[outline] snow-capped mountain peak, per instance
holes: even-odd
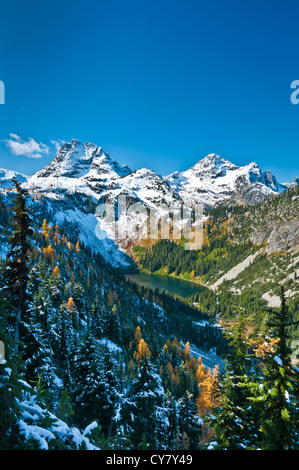
[[[223,158],[219,155],[215,153],[211,153],[206,156],[198,161],[192,168],[203,167],[209,167],[216,168],[223,165],[234,166],[229,160]]]
[[[110,178],[124,176],[130,173],[132,171],[126,166],[122,167],[98,146],[89,142],[81,143],[78,139],[74,139],[69,143],[64,143],[53,161],[44,168],[34,174],[34,178],[52,177],[56,178],[63,177],[80,178],[89,176],[94,177],[95,175],[99,178],[105,178],[105,175],[109,174]]]
[[[284,186],[288,188],[293,188],[299,186],[299,179],[298,177],[294,177],[291,182],[288,183],[284,183]]]
[[[216,154],[212,153],[207,155],[207,156],[200,160],[193,166],[189,169],[182,173],[186,176],[193,175],[201,179],[207,178],[213,178],[219,176],[224,176],[228,170],[232,170],[238,168],[234,164]]]
[[[84,144],[74,138],[70,143],[64,143],[60,149],[56,157],[45,168],[35,173],[34,177],[59,177],[63,176],[68,177],[75,177],[83,174],[89,170],[93,155],[98,150],[96,146],[88,143]]]
[[[201,202],[205,207],[210,207],[229,199],[236,194],[238,194],[245,188],[251,185],[259,185],[253,189],[256,194],[261,194],[263,198],[272,193],[277,193],[285,190],[286,187],[278,183],[276,179],[269,170],[263,173],[260,166],[256,162],[252,162],[244,166],[238,166],[228,160],[223,158],[215,153],[211,153],[199,161],[192,167],[182,172],[174,172],[166,178],[170,185],[176,188],[183,200],[190,202]]]

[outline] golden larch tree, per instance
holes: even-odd
[[[219,398],[217,397],[218,377],[218,373],[219,369],[216,365],[212,373],[209,368],[203,381],[201,383],[200,390],[200,394],[196,401],[196,408],[197,406],[199,416],[202,417],[212,411],[215,407],[219,406]]]
[[[146,342],[141,338],[138,345],[137,351],[135,351],[134,356],[136,360],[140,362],[141,361],[146,358],[150,358],[151,354],[151,353]]]

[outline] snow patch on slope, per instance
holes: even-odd
[[[237,265],[235,266],[222,276],[213,284],[208,286],[208,287],[214,291],[226,280],[230,280],[234,279],[242,272],[247,268],[249,267],[256,257],[260,254],[263,249],[263,248],[253,254],[248,256],[247,258]]]

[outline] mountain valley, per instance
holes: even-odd
[[[134,171],[120,165],[96,145],[73,140],[62,145],[52,163],[29,177],[7,170],[0,170],[0,231],[1,253],[0,280],[0,340],[5,346],[5,361],[0,364],[0,448],[136,450],[145,449],[201,450],[221,447],[221,436],[214,428],[215,415],[225,409],[223,404],[227,369],[235,382],[234,364],[242,364],[244,385],[251,377],[250,388],[246,393],[254,405],[245,408],[236,405],[237,420],[249,420],[239,436],[237,432],[238,448],[260,448],[263,435],[256,414],[265,398],[261,384],[262,361],[272,359],[272,352],[265,345],[275,339],[261,341],[272,315],[278,315],[286,300],[292,321],[288,343],[298,339],[299,222],[298,217],[299,187],[296,177],[288,184],[279,183],[270,171],[263,172],[256,162],[240,167],[214,154],[208,155],[188,170],[162,177],[153,170],[144,168]],[[182,279],[204,287],[187,298],[129,281],[126,274],[139,272]],[[199,249],[185,249],[198,221],[202,224],[203,243]],[[179,208],[181,237],[174,230],[174,209]],[[237,341],[247,345],[248,358],[242,348],[234,352]],[[154,213],[158,221],[154,227],[148,225],[149,216]],[[281,364],[277,354],[271,362],[273,370]],[[202,208],[200,222],[195,218],[197,204]],[[252,354],[262,348],[263,356]],[[169,232],[163,231],[163,219]]]

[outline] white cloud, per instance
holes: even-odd
[[[21,139],[17,134],[11,133],[9,134],[11,138],[16,140],[18,141],[22,140]]]
[[[10,133],[10,139],[5,139],[5,142],[10,151],[15,155],[22,156],[29,158],[40,158],[44,155],[49,155],[49,148],[46,144],[36,142],[33,138],[29,138],[27,142],[22,139],[16,134]]]
[[[54,146],[56,151],[58,152],[63,144],[66,142],[62,140],[55,141],[57,140],[52,140],[50,141]]]

